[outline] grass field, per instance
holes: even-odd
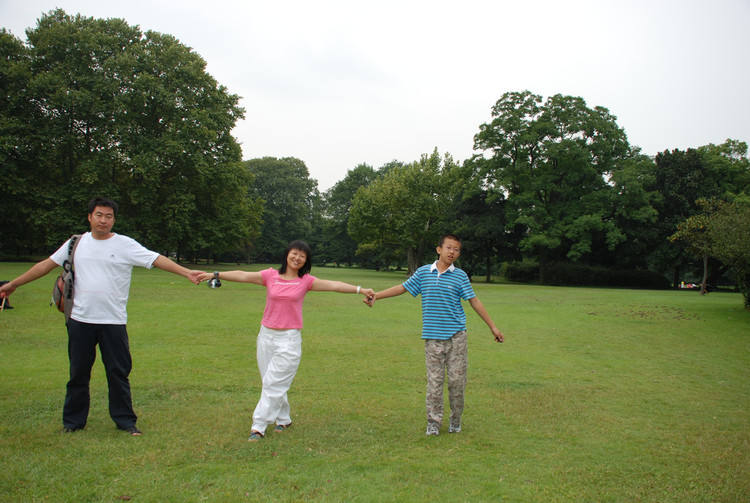
[[[0,318],[0,500],[26,502],[302,501],[735,502],[750,501],[750,312],[744,311],[740,294],[596,289],[474,283],[474,288],[507,339],[499,345],[469,306],[469,376],[463,432],[426,438],[424,412],[425,375],[419,301],[408,294],[365,307],[360,296],[313,292],[306,297],[302,363],[290,393],[294,425],[287,433],[269,435],[259,444],[248,443],[250,416],[261,390],[253,351],[266,293],[262,287],[225,282],[215,291],[158,270],[135,269],[131,291],[128,326],[134,363],[131,381],[142,437],[131,437],[115,429],[107,411],[106,382],[100,361],[92,375],[92,406],[86,430],[72,435],[59,433],[67,372],[66,339],[62,315],[47,304],[53,275],[18,289]],[[403,281],[403,274],[314,267],[314,275],[380,289]],[[31,264],[0,263],[0,279],[12,279]]]

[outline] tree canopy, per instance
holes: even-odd
[[[475,149],[486,153],[488,157],[485,167],[487,181],[493,189],[507,198],[507,225],[512,228],[519,226],[525,230],[519,245],[523,251],[538,258],[542,282],[548,260],[566,259],[576,261],[591,253],[597,241],[606,243],[610,250],[624,239],[611,219],[609,176],[628,155],[630,150],[626,136],[607,109],[601,107],[589,108],[581,98],[555,95],[543,102],[542,97],[526,91],[505,93],[492,109],[493,121],[482,125],[475,139]]]
[[[436,149],[431,155],[423,155],[420,160],[405,166],[396,166],[368,186],[360,188],[354,196],[349,221],[349,234],[363,247],[374,249],[382,247],[405,252],[410,275],[420,265],[427,249],[432,249],[440,235],[446,231],[447,210],[450,206],[450,188],[456,180],[457,166],[450,155],[446,154],[442,159]]]
[[[260,206],[247,198],[248,173],[241,164],[241,149],[230,133],[237,120],[245,116],[238,99],[205,71],[206,63],[200,56],[169,35],[142,31],[117,18],[104,20],[69,15],[59,9],[42,16],[34,29],[27,30],[28,44],[22,43],[3,30],[2,34],[4,103],[2,108],[0,210],[16,223],[3,228],[2,239],[20,248],[51,247],[85,224],[85,203],[93,197],[105,195],[118,201],[121,210],[117,228],[156,249],[181,251],[190,254],[209,249],[215,252],[246,245],[258,231]]]
[[[735,202],[729,202],[716,199],[699,199],[697,203],[703,212],[692,215],[678,225],[676,232],[670,237],[670,241],[683,240],[687,245],[687,249],[695,255],[706,260],[710,257],[714,257],[733,269],[737,275],[738,285],[744,296],[745,308],[750,308],[750,201],[742,199]],[[706,275],[701,290],[705,292]]]
[[[265,157],[244,162],[245,167],[255,180],[250,187],[250,197],[263,200],[264,206],[263,221],[260,233],[252,251],[252,258],[257,261],[280,261],[289,242],[298,239],[309,239],[313,227],[315,200],[318,196],[317,182],[310,178],[308,169],[303,161],[293,157],[281,158]]]
[[[357,243],[349,236],[348,227],[351,209],[355,195],[360,188],[367,187],[377,179],[379,175],[372,167],[366,164],[361,164],[347,172],[346,176],[325,193],[325,213],[326,219],[322,232],[325,237],[324,250],[325,255],[331,257],[331,261],[345,263],[351,266],[356,261]]]

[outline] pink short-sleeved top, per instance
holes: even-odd
[[[304,298],[307,292],[311,290],[315,277],[309,274],[293,280],[285,280],[280,277],[278,270],[270,268],[261,272],[263,283],[267,290],[266,304],[262,320],[262,325],[268,328],[283,330],[284,329],[303,329],[302,307]]]

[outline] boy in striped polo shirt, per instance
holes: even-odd
[[[422,266],[402,284],[394,286],[377,293],[365,301],[371,307],[376,300],[400,295],[408,291],[412,296],[422,295],[422,318],[423,324],[422,337],[425,341],[425,358],[427,370],[427,385],[426,402],[427,424],[426,435],[439,435],[443,417],[443,388],[446,372],[448,377],[449,404],[451,409],[449,429],[450,434],[461,432],[461,417],[464,405],[464,394],[467,378],[467,350],[466,317],[460,300],[466,300],[488,326],[497,342],[503,342],[504,338],[475,294],[466,273],[452,264],[461,254],[461,241],[456,235],[448,234],[442,236],[436,249],[439,259],[432,264]]]

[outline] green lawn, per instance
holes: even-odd
[[[92,376],[92,406],[87,429],[72,435],[59,434],[67,371],[66,340],[62,315],[48,305],[53,275],[18,289],[10,299],[14,309],[0,313],[0,501],[182,501],[439,501],[744,502],[750,500],[750,312],[744,311],[740,294],[716,293],[703,297],[692,291],[661,292],[474,283],[474,289],[507,339],[496,344],[487,328],[466,303],[469,324],[469,376],[463,432],[426,438],[424,412],[425,376],[419,300],[407,295],[381,301],[371,309],[361,303],[361,296],[311,292],[306,299],[302,364],[290,393],[294,425],[287,433],[269,435],[259,444],[249,444],[250,418],[261,389],[253,352],[266,294],[262,287],[227,282],[215,291],[158,270],[135,269],[129,304],[133,397],[143,437],[131,437],[115,429],[107,411],[106,381],[99,361]],[[314,275],[380,289],[402,282],[404,274],[314,267]],[[0,263],[0,279],[12,279],[31,264]]]

